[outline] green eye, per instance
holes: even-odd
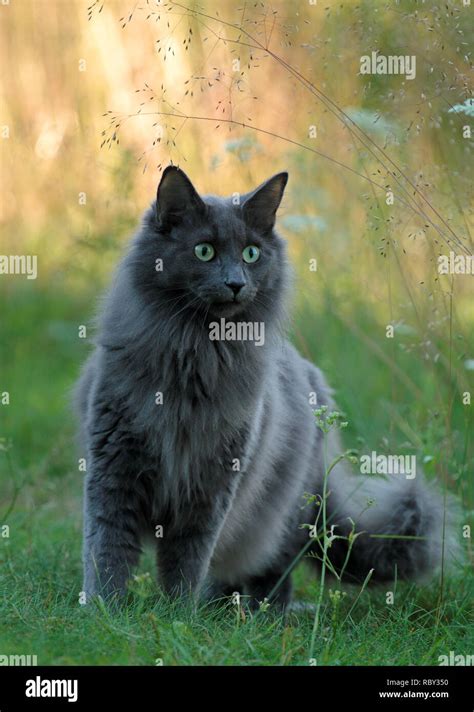
[[[243,258],[245,262],[249,263],[253,263],[258,260],[260,255],[260,251],[258,247],[254,245],[250,245],[245,248],[242,253]]]
[[[205,262],[209,261],[214,257],[215,253],[214,247],[209,243],[202,243],[195,246],[194,250],[195,254],[200,260]]]

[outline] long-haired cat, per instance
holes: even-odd
[[[285,310],[289,280],[285,243],[274,230],[275,218],[287,180],[287,173],[277,174],[252,192],[237,198],[200,197],[185,174],[173,165],[163,172],[156,198],[119,267],[103,305],[96,347],[84,369],[76,392],[86,459],[84,557],[86,595],[123,593],[147,533],[154,539],[161,585],[172,595],[203,592],[215,597],[239,590],[254,605],[271,595],[274,603],[285,607],[291,596],[290,566],[307,542],[311,531],[302,524],[323,523],[318,513],[326,506],[328,527],[336,536],[327,552],[333,567],[349,581],[363,581],[371,568],[376,581],[413,578],[434,572],[448,546],[442,498],[418,476],[414,479],[352,475],[342,461],[328,475],[326,498],[322,503],[324,474],[323,433],[314,420],[314,403],[333,409],[329,387],[320,371],[298,353],[285,336]],[[227,326],[261,325],[259,342],[250,338],[231,338]],[[343,450],[333,429],[327,436],[328,464]],[[321,557],[321,538],[313,540],[312,549]],[[316,495],[305,507],[305,492]],[[210,338],[217,325],[222,338]]]

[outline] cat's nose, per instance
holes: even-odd
[[[235,297],[236,296],[237,296],[240,291],[245,285],[245,281],[243,279],[242,281],[238,280],[233,280],[231,281],[226,281],[225,283],[233,292]]]

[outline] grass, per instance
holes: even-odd
[[[9,538],[0,538],[0,654],[36,654],[39,664],[154,665],[158,659],[166,665],[309,665],[313,615],[291,613],[285,620],[265,611],[253,616],[230,604],[222,609],[203,607],[194,612],[164,599],[155,582],[152,552],[145,553],[126,608],[114,614],[98,607],[85,609],[78,604],[81,585],[81,509],[82,475],[78,470],[73,438],[74,424],[68,409],[68,393],[87,350],[87,343],[77,337],[78,328],[93,311],[89,293],[65,291],[59,282],[53,287],[28,285],[5,290],[1,342],[8,352],[1,355],[5,365],[1,390],[9,390],[11,405],[2,408],[2,436],[12,439],[8,452],[1,452],[0,524],[9,525]],[[313,656],[319,664],[343,665],[410,664],[437,664],[438,656],[453,650],[458,654],[471,654],[474,648],[473,606],[474,584],[472,573],[460,568],[455,577],[446,581],[442,600],[438,580],[425,587],[397,584],[393,606],[386,603],[386,589],[365,590],[359,598],[360,589],[348,587],[339,595],[337,581],[327,581]],[[383,367],[358,340],[350,351],[343,346],[348,333],[325,313],[311,316],[301,311],[297,326],[305,347],[318,351],[315,334],[327,323],[325,348],[336,357],[324,364],[331,381],[342,385],[340,403],[352,425],[347,435],[348,445],[363,432],[366,442],[377,442],[386,430],[385,420],[372,417],[378,387],[383,394]],[[296,599],[314,603],[318,600],[318,582],[303,564],[296,573]],[[374,370],[366,389],[344,388],[352,364],[365,355],[365,364]],[[419,445],[425,452],[437,452],[438,426],[426,429]],[[422,373],[415,373],[417,359],[408,357],[411,377],[422,385]],[[465,501],[469,502],[473,487],[462,470],[460,477],[466,481]],[[410,417],[412,427],[417,429],[417,408]],[[464,464],[461,459],[450,471],[451,475]],[[396,406],[399,417],[405,417],[402,404]]]

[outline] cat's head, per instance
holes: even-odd
[[[148,291],[159,290],[164,299],[173,297],[176,291],[184,296],[177,306],[193,308],[214,316],[233,317],[248,311],[254,306],[253,312],[266,312],[282,287],[284,264],[284,243],[274,231],[275,215],[281,201],[288,177],[285,172],[275,175],[250,193],[226,198],[199,195],[184,172],[175,166],[168,166],[163,173],[157,192],[156,202],[148,216],[147,250],[153,251],[154,260],[159,260],[162,268],[153,272],[146,281]]]

